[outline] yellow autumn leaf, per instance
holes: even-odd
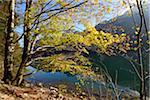
[[[109,6],[107,9],[108,14],[109,12],[110,14],[111,9]]]
[[[99,1],[100,0],[95,0],[93,1],[97,3]]]

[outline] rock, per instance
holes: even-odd
[[[150,100],[150,97],[146,97],[146,100]]]
[[[73,95],[69,93],[63,94],[60,93],[60,91],[58,91],[58,89],[54,87],[46,88],[37,87],[35,86],[27,88],[28,87],[18,87],[5,84],[3,84],[1,89],[0,87],[0,100],[80,100],[79,97],[73,97]],[[82,95],[85,95],[83,92]]]
[[[25,87],[30,87],[30,85],[31,84],[27,83],[26,82]]]
[[[48,89],[58,91],[58,89],[54,87],[51,87]]]
[[[42,83],[38,83],[38,86],[43,87],[43,84]]]
[[[33,84],[31,83],[25,83],[25,85],[23,86],[28,87],[33,87]]]
[[[5,83],[1,80],[0,79],[0,84],[4,84]]]
[[[32,95],[31,93],[30,98],[30,100],[38,100],[39,96],[40,95]]]
[[[9,96],[5,94],[3,94],[5,95],[1,94],[1,98],[4,99],[8,98]]]
[[[86,96],[86,93],[84,92],[81,93],[82,96]]]
[[[17,100],[13,97],[9,97],[9,100]]]
[[[78,97],[81,99],[83,99],[83,96]]]
[[[45,91],[42,87],[40,90],[43,94]]]
[[[29,95],[26,93],[24,93],[24,96],[27,97]]]
[[[51,90],[50,93],[52,95],[57,95],[59,93],[57,91],[53,90]]]
[[[122,90],[122,93],[127,94],[132,97],[140,97],[140,93],[137,91],[126,88]]]
[[[62,94],[58,94],[59,98],[63,98],[63,95]]]

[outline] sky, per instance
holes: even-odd
[[[107,13],[105,13],[104,18],[106,18],[102,20],[104,21],[105,20],[109,20],[113,18],[113,17],[117,17],[119,13],[119,15],[121,15],[128,11],[129,9],[130,8],[126,8],[122,7],[122,8],[118,10],[119,9],[116,9],[113,11],[117,14],[112,13],[114,12]],[[75,30],[77,31],[81,31],[85,30],[85,28],[83,24],[81,23],[75,23]],[[93,17],[90,19],[90,21],[93,27],[99,23],[101,22],[97,19],[97,16]],[[25,10],[25,4],[22,4],[22,6],[21,4],[17,10],[16,8],[17,12],[19,12],[19,15],[23,15],[23,14]],[[112,5],[109,6],[112,8],[116,8],[114,7],[121,4],[119,3],[123,0],[108,0],[113,2]],[[23,26],[18,26],[20,27],[16,27],[15,31],[20,34],[24,33],[23,32]],[[130,0],[131,5],[132,4],[135,4],[135,0]],[[19,41],[22,46],[23,41],[22,43],[22,41],[23,40]],[[103,0],[99,0],[99,2],[103,2],[105,0],[101,1]],[[126,0],[125,0],[126,2],[128,1]],[[147,0],[146,0],[147,2],[149,1]],[[114,2],[115,5],[113,5]],[[107,7],[107,4],[106,5]]]
[[[109,6],[111,10],[108,14],[108,12],[101,12],[101,7],[98,7],[96,11],[95,10],[96,15],[91,17],[90,20],[88,20],[91,24],[93,27],[100,23],[104,21],[107,21],[115,17],[122,15],[127,11],[128,11],[128,8],[123,7],[119,6],[121,5],[121,1],[123,0],[99,0],[99,6],[103,6],[103,5],[107,7]],[[86,29],[82,23],[76,23],[75,26],[75,30],[80,31],[82,31]],[[90,13],[92,12],[87,12],[86,16],[87,14],[87,16],[91,16]],[[102,18],[101,15],[97,13],[102,13],[103,13],[102,17],[103,16]],[[93,2],[96,0],[91,0],[91,2]],[[105,2],[106,1],[108,2]],[[112,2],[109,2],[110,1]]]
[[[18,13],[19,11],[19,15],[23,15],[23,14],[25,10],[25,4],[21,4],[23,5],[18,5],[20,6],[16,9],[17,11]],[[99,22],[96,17],[98,16],[91,18],[91,20],[90,20],[92,25],[94,26],[99,23]],[[78,27],[74,29],[76,29],[80,31],[82,30],[80,29],[85,29],[81,23],[76,23],[74,24]],[[112,16],[112,14],[110,13],[106,14],[105,15],[106,19],[103,20],[108,20],[112,18],[112,17],[116,17],[117,16]],[[102,3],[104,1],[111,1],[115,3],[117,3],[121,1],[122,0],[100,0],[98,1]],[[128,9],[124,9],[120,10],[117,12],[115,13],[120,13],[120,15],[124,14]],[[22,27],[17,27],[16,30],[22,32],[21,29],[18,29]],[[113,8],[114,5],[109,6]],[[93,2],[96,0],[91,0]],[[135,0],[131,0],[132,2]],[[82,1],[83,0],[81,0],[81,1]],[[106,3],[106,5],[107,5],[107,4]],[[87,13],[87,15],[88,15],[88,14]]]
[[[105,21],[111,20],[113,18],[120,16],[124,14],[128,11],[130,11],[130,9],[128,3],[128,2],[132,5],[136,5],[136,3],[137,5],[136,0],[99,0],[99,3],[103,3],[105,1],[112,1],[104,4],[107,6],[111,6],[109,7],[113,9],[112,10],[110,13],[105,13],[104,18],[100,21],[97,16],[94,17],[90,20],[93,27],[102,22]],[[79,23],[77,25],[76,23],[76,28],[74,28],[78,31],[82,31],[86,29],[83,24]],[[150,0],[142,0],[146,2],[146,4],[150,4]],[[127,6],[122,5],[123,3],[124,1],[126,5]],[[96,0],[92,0],[93,2]]]

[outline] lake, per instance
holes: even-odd
[[[127,60],[119,56],[112,56],[106,57],[108,56],[103,57],[103,59],[97,59],[99,58],[93,55],[93,58],[91,58],[96,60],[93,60],[93,65],[97,67],[102,67],[102,62],[106,66],[109,73],[112,78],[113,81],[117,80],[117,84],[120,86],[130,88],[136,90],[138,90],[139,86],[139,82],[138,78],[131,65]],[[35,84],[38,83],[43,83],[45,85],[50,85],[55,86],[60,84],[64,84],[70,87],[75,87],[75,84],[79,82],[77,75],[74,76],[67,74],[59,72],[51,73],[53,72],[45,72],[41,70],[31,76],[26,78],[26,80],[30,82]],[[31,67],[26,68],[30,71],[35,71],[36,69],[32,67]],[[94,65],[94,63],[97,63],[99,66]],[[117,78],[116,80],[116,76],[117,74]]]

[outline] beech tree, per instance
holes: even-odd
[[[13,59],[14,60],[13,56],[14,48],[13,40],[14,38],[14,31],[13,33],[14,26],[14,22],[15,10],[14,12],[15,8],[15,0],[11,0],[7,2],[9,2],[9,15],[7,23],[7,30],[5,38],[6,38],[5,41],[5,53],[4,57],[5,55],[4,60],[4,74],[3,81],[6,83],[10,83],[13,77],[12,74],[12,69],[14,66],[13,61],[14,63]]]
[[[58,71],[69,72],[73,74],[81,74],[83,73],[93,75],[92,66],[87,56],[90,50],[94,50],[99,53],[104,53],[110,55],[114,54],[114,50],[118,49],[117,50],[125,52],[129,49],[129,44],[125,42],[127,42],[127,37],[124,33],[120,35],[108,33],[100,31],[100,32],[96,31],[87,21],[88,17],[84,17],[85,13],[91,11],[91,15],[97,15],[96,11],[93,11],[98,8],[97,4],[102,3],[97,0],[71,0],[73,1],[67,0],[20,0],[22,1],[17,0],[17,3],[22,2],[20,3],[25,3],[25,9],[23,17],[23,32],[21,36],[16,40],[14,40],[14,31],[15,25],[14,27],[15,19],[15,0],[8,0],[9,6],[8,5],[9,10],[9,15],[7,23],[7,29],[5,43],[4,75],[3,79],[5,83],[11,83],[16,85],[20,85],[25,75],[24,71],[27,66],[34,65],[36,68],[51,71]],[[140,88],[141,100],[145,100],[145,69],[143,63],[142,53],[143,49],[142,50],[141,32],[142,26],[144,26],[148,37],[148,31],[143,11],[142,0],[136,0],[137,6],[141,20],[140,26],[137,30],[136,34],[137,38],[137,45],[138,65],[140,68],[137,73],[138,73],[141,82],[139,83],[141,84]],[[14,49],[14,44],[17,43],[21,39],[23,39],[23,50],[22,55],[21,62],[17,70],[16,76],[13,78],[12,72],[12,68],[14,68],[14,61],[13,57]],[[73,29],[75,21],[81,22],[85,24],[86,30],[82,32],[77,32]],[[102,16],[105,12],[110,13],[111,9],[103,5],[100,12]],[[122,6],[125,6],[126,1],[122,0]],[[107,0],[105,1],[111,2],[111,0]]]
[[[79,14],[76,12],[82,13],[86,7],[90,6],[85,4],[91,2],[86,0],[81,1],[75,0],[70,1],[66,0],[60,0],[56,1],[50,0],[42,0],[44,1],[39,0],[35,1],[31,0],[25,0],[20,3],[25,3],[25,10],[23,18],[23,31],[22,35],[12,42],[12,40],[7,44],[10,45],[5,47],[13,47],[12,43],[18,43],[19,40],[23,38],[23,49],[21,61],[20,65],[18,68],[16,75],[12,80],[12,84],[19,85],[21,84],[24,76],[26,76],[25,72],[25,68],[29,66],[34,64],[36,68],[51,71],[58,71],[69,72],[73,74],[80,74],[84,73],[89,75],[89,74],[93,75],[92,66],[89,61],[87,57],[89,50],[95,50],[96,52],[103,53],[110,55],[114,53],[113,50],[116,49],[120,50],[124,52],[128,49],[126,44],[120,45],[117,49],[116,46],[117,45],[125,43],[127,38],[125,34],[118,35],[114,35],[110,33],[99,32],[94,29],[90,24],[86,24],[86,31],[77,33],[75,33],[72,30],[75,20],[79,16],[72,16]],[[11,16],[10,16],[12,25],[9,30],[12,34],[12,30],[14,27],[14,20],[12,16],[14,16],[14,7],[13,12]],[[83,9],[75,9],[84,6]],[[6,73],[4,79],[11,79],[6,77]],[[18,4],[21,1],[17,1]],[[11,35],[11,39],[14,37]],[[12,63],[10,67],[13,67]],[[93,5],[93,3],[90,4]]]
[[[23,72],[23,69],[27,66],[26,64],[32,56],[31,53],[34,50],[35,46],[34,48],[36,41],[37,33],[34,32],[35,34],[31,33],[34,31],[31,30],[36,30],[39,26],[39,24],[43,23],[45,20],[45,22],[51,18],[51,17],[55,16],[60,13],[79,6],[83,4],[88,1],[78,3],[80,4],[71,5],[71,3],[65,4],[65,2],[63,1],[56,1],[56,2],[52,0],[48,1],[47,0],[45,1],[38,0],[36,3],[36,1],[34,2],[31,0],[26,0],[26,7],[24,19],[24,32],[22,36],[24,36],[24,43],[23,47],[22,61],[19,68],[15,78],[13,82],[16,80],[18,84],[19,82],[20,84],[19,79],[22,79],[21,76]],[[42,16],[46,13],[45,12],[49,15],[44,17]],[[48,10],[47,8],[50,4],[50,8]],[[45,47],[43,48],[42,46],[42,50],[46,48]],[[57,7],[58,5],[58,8],[54,8],[52,7]],[[38,7],[39,7],[37,11],[36,8]],[[55,13],[50,13],[48,12],[53,12]],[[32,5],[32,9],[31,7]],[[44,23],[43,25],[45,25]],[[34,14],[36,15],[33,15]],[[31,38],[33,39],[30,39]]]
[[[7,34],[7,23],[9,16],[9,2],[7,1],[2,1],[4,2],[0,2],[0,11],[1,9],[0,14],[0,24],[1,22],[0,29],[0,58],[1,62],[0,60],[1,65],[0,66],[1,70],[0,72],[1,77],[3,77],[3,73],[5,72],[3,72],[5,68],[4,67],[4,61],[5,59],[3,58],[7,57],[5,54],[5,48],[6,50],[5,46]],[[17,42],[14,46],[14,52],[12,53],[14,60],[13,60],[14,62],[13,63],[14,65],[11,71],[12,71],[12,75],[14,76],[16,67],[17,67],[20,62],[21,49],[18,43]],[[18,36],[18,35],[15,31],[14,34],[14,41]],[[4,75],[8,75],[10,74],[6,74]],[[16,24],[16,19],[15,22]]]

